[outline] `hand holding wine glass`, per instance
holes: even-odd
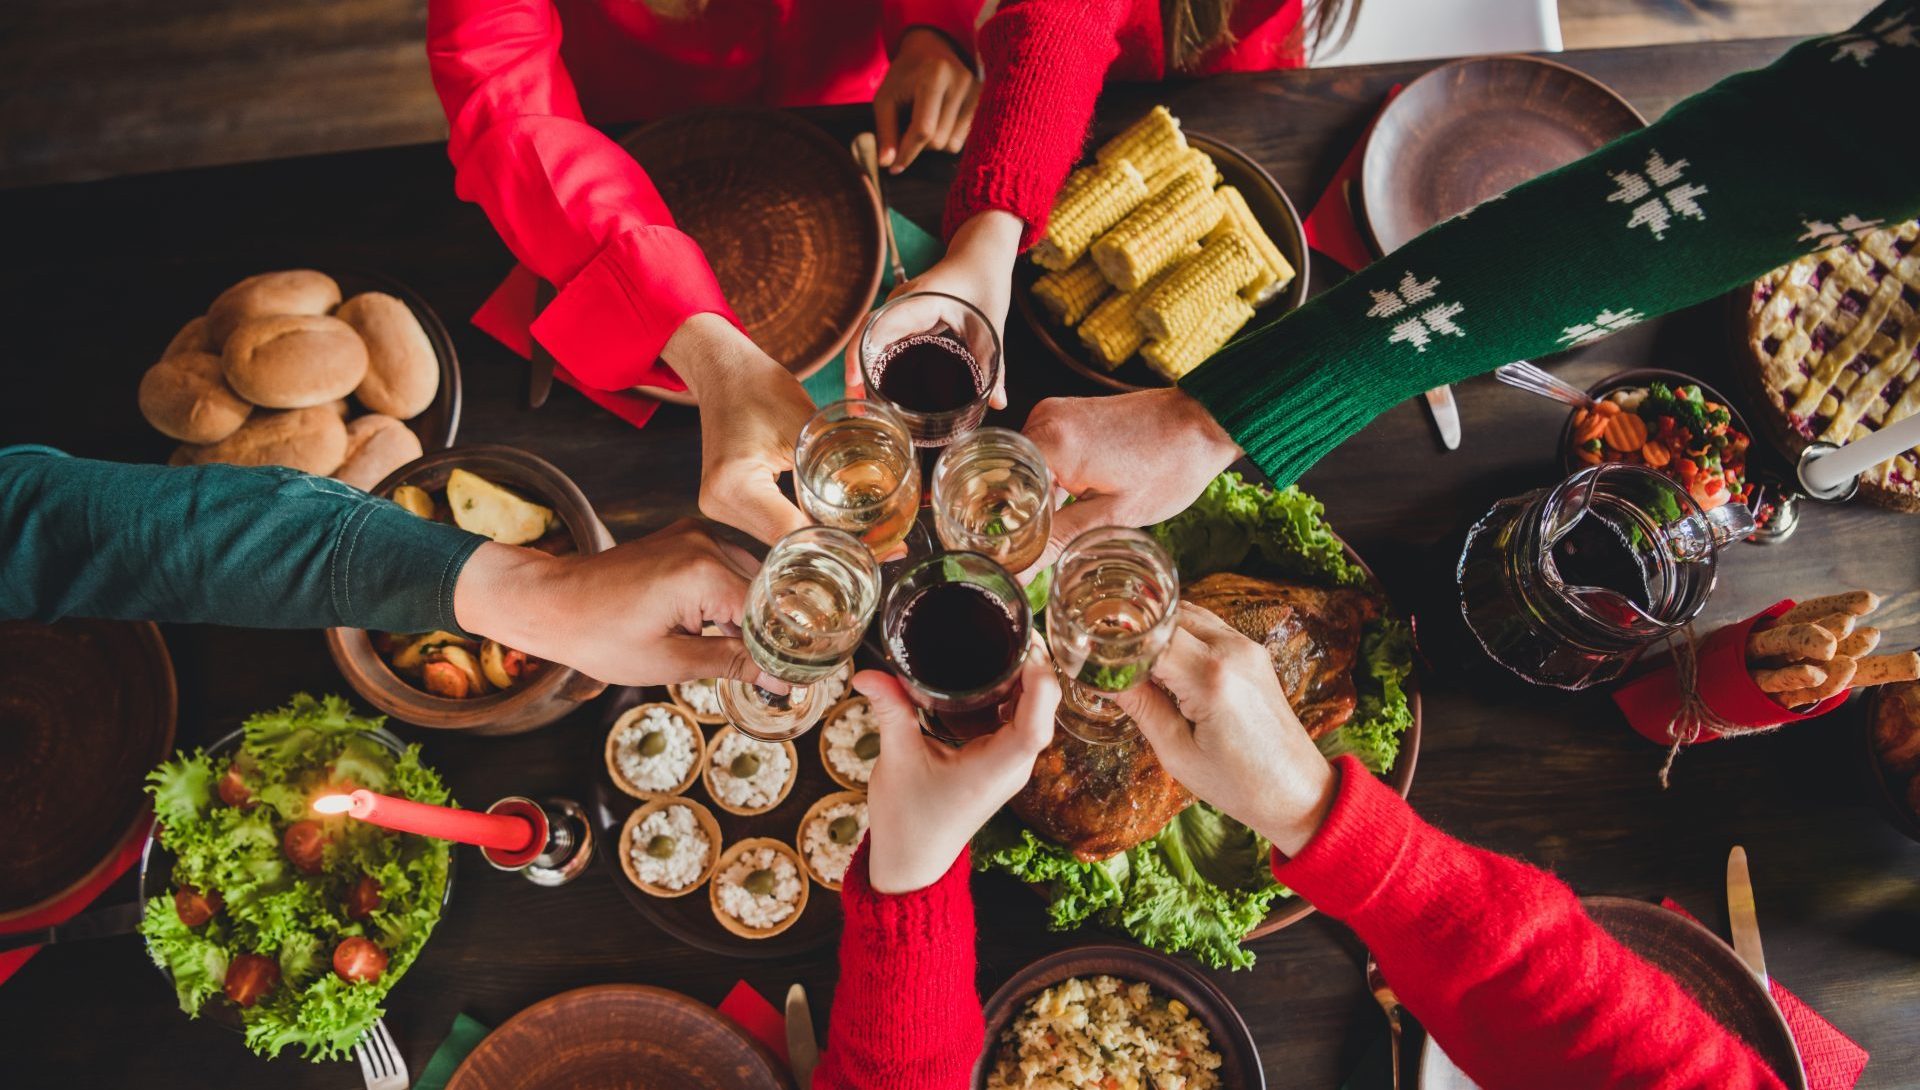
[[[872,315],[856,342],[862,346],[863,375],[870,396],[880,396],[907,410],[918,407],[910,402],[926,399],[934,409],[951,409],[958,389],[947,395],[939,387],[920,391],[910,388],[906,372],[896,372],[897,394],[891,394],[866,370],[866,344],[881,351],[910,333],[938,326],[951,330],[972,356],[981,379],[982,405],[1004,410],[1007,403],[999,354],[1010,299],[1012,273],[1025,223],[1006,211],[994,210],[970,218],[955,233],[945,256],[925,271],[891,290],[886,307]],[[941,376],[956,370],[930,358],[907,361],[933,364]],[[913,297],[920,301],[894,309],[891,304]],[[880,327],[878,336],[869,336],[875,325]]]

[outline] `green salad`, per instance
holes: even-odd
[[[294,1045],[309,1059],[342,1058],[382,1014],[382,999],[416,958],[438,919],[448,880],[450,847],[445,841],[390,832],[343,816],[320,817],[309,806],[319,795],[360,788],[437,805],[452,801],[438,774],[421,764],[417,745],[397,755],[371,734],[385,719],[355,716],[345,699],[297,694],[287,706],[248,718],[237,751],[217,760],[198,748],[164,763],[147,776],[163,847],[175,857],[172,893],[148,900],[140,927],[155,961],[172,975],[182,1010],[196,1017],[210,1001],[236,1007],[249,1049],[271,1057]]]
[[[1090,921],[1121,929],[1149,948],[1188,953],[1212,967],[1246,968],[1255,960],[1241,939],[1264,919],[1273,901],[1291,894],[1274,880],[1268,863],[1270,845],[1251,830],[1202,802],[1193,804],[1150,839],[1124,853],[1096,862],[1084,862],[1003,812],[974,840],[974,866],[1049,887],[1049,925],[1063,931]],[[1261,564],[1289,576],[1340,587],[1366,584],[1366,572],[1348,558],[1324,518],[1323,504],[1294,486],[1279,490],[1248,483],[1231,471],[1216,478],[1189,509],[1150,530],[1173,557],[1184,581],[1243,566],[1256,551]],[[1401,737],[1413,722],[1406,684],[1414,664],[1410,627],[1398,619],[1380,618],[1364,628],[1355,678],[1359,699],[1353,719],[1318,742],[1327,755],[1353,754],[1376,773],[1384,773],[1397,759]]]

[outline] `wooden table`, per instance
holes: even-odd
[[[238,275],[306,263],[380,270],[415,287],[452,326],[465,369],[466,408],[460,439],[521,445],[552,460],[578,481],[618,538],[633,537],[693,511],[698,470],[695,413],[669,407],[639,432],[563,390],[539,412],[524,410],[525,367],[465,322],[510,264],[479,210],[456,201],[442,147],[422,146],[141,177],[0,195],[0,234],[10,250],[0,292],[9,387],[0,404],[0,440],[52,442],[80,455],[158,461],[169,447],[136,414],[134,381],[177,327]],[[1730,844],[1748,846],[1772,970],[1874,1053],[1861,1086],[1899,1086],[1920,1066],[1920,851],[1870,810],[1859,774],[1858,708],[1796,730],[1688,751],[1664,793],[1655,778],[1664,753],[1627,730],[1602,694],[1476,692],[1435,671],[1425,674],[1426,736],[1412,800],[1439,827],[1558,872],[1580,892],[1677,899],[1712,926],[1724,927],[1723,863]],[[730,961],[675,946],[632,910],[604,867],[557,891],[494,872],[463,850],[457,896],[423,958],[393,993],[389,1021],[417,1073],[460,1010],[495,1025],[532,1002],[566,989],[613,980],[654,983],[715,1003],[742,977],[773,998],[803,980],[824,1012],[836,973],[831,951],[785,963]],[[353,1086],[355,1067],[253,1059],[227,1031],[184,1018],[132,939],[46,950],[0,990],[7,1061],[30,1085],[107,1085],[138,1077],[142,1086]],[[1403,602],[1416,601],[1450,534],[1493,501],[1552,481],[1558,411],[1484,379],[1463,386],[1464,447],[1442,456],[1422,406],[1397,407],[1323,462],[1304,482]],[[1263,162],[1303,208],[1310,206],[1389,88],[1425,64],[1257,75],[1109,93],[1099,112],[1107,130],[1162,100],[1193,129],[1231,140]],[[1344,927],[1316,917],[1256,944],[1254,971],[1213,974],[1250,1022],[1274,1086],[1337,1087],[1383,1026],[1361,984],[1359,948]],[[1886,592],[1891,644],[1920,639],[1920,521],[1862,508],[1811,510],[1797,537],[1779,548],[1733,547],[1705,621],[1733,619],[1786,594],[1871,585]],[[296,690],[344,691],[317,635],[177,626],[166,631],[181,681],[181,742],[205,742]],[[592,708],[543,732],[499,741],[411,731],[463,800],[481,803],[510,793],[583,795],[601,762]],[[1766,63],[1788,44],[1772,41],[1568,54],[1563,59],[1613,85],[1651,117],[1729,72]],[[1666,318],[1550,362],[1580,384],[1623,366],[1658,364],[1714,375],[1725,366],[1721,316],[1711,307]],[[1039,953],[1101,935],[1050,935],[1029,892],[999,878],[978,880],[982,993]],[[1048,359],[1014,317],[1008,335],[1015,422],[1039,396],[1098,392]],[[942,158],[889,187],[908,215],[934,226],[951,163]],[[860,108],[813,114],[841,138],[864,125]],[[1316,261],[1321,286],[1341,274]]]

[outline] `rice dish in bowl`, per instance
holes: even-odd
[[[769,938],[784,931],[799,919],[808,902],[809,884],[792,847],[771,838],[753,838],[736,843],[721,856],[710,884],[710,898],[714,915],[723,927],[734,934],[751,939]]]
[[[706,748],[704,735],[684,710],[670,703],[645,703],[626,710],[610,728],[606,745],[606,760],[610,778],[625,794],[644,799],[684,792],[697,777]]]
[[[1026,1000],[995,1046],[995,1058],[984,1085],[990,1090],[1083,1090],[1116,1086],[1154,1087],[1158,1090],[1213,1090],[1221,1085],[1218,1074],[1222,1059],[1213,1046],[1206,1028],[1180,1000],[1162,998],[1147,984],[1100,975],[1065,979]]]

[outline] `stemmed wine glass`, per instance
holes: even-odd
[[[881,615],[886,653],[912,701],[934,717],[938,732],[951,742],[962,742],[997,730],[1019,688],[1020,671],[1033,625],[1023,588],[1007,570],[983,554],[949,551],[928,556],[909,567],[890,588]]]
[[[1064,690],[1055,722],[1061,729],[1091,744],[1114,744],[1134,735],[1138,728],[1110,696],[1144,681],[1153,662],[1169,642],[1178,606],[1178,574],[1170,555],[1147,533],[1134,529],[1103,527],[1086,531],[1069,543],[1057,562],[1046,613],[1048,643]]]
[[[802,508],[816,523],[854,533],[876,557],[884,555],[902,542],[913,527],[920,503],[921,486],[912,437],[902,416],[882,401],[842,400],[822,407],[804,426],[797,441],[795,455],[796,491]]]
[[[719,686],[719,700],[729,720],[744,733],[769,742],[790,739],[812,727],[826,710],[826,689],[818,683],[830,678],[850,659],[872,619],[878,599],[879,569],[872,553],[859,539],[843,530],[814,526],[793,531],[776,542],[749,586],[743,635],[749,654],[763,672],[792,686],[786,694],[774,694],[754,684],[728,679]]]
[[[988,426],[956,439],[942,452],[934,470],[932,488],[934,525],[941,541],[948,549],[986,554],[1008,570],[1021,573],[1038,561],[1048,544],[1053,510],[1052,478],[1044,456],[1032,442],[1017,431]]]

